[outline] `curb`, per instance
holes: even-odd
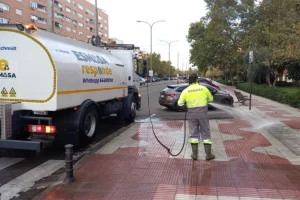
[[[114,139],[121,134],[127,130],[135,124],[135,121],[127,126],[121,128],[112,134],[108,136],[102,140],[93,145],[91,148],[86,150],[86,151],[90,151],[90,152],[86,154],[76,162],[73,168],[74,168],[74,172],[79,168],[80,168],[83,163],[88,159],[98,150],[106,144]],[[39,200],[41,199],[47,194],[53,190],[60,185],[64,184],[63,181],[65,177],[65,173],[58,178],[58,179],[47,187],[48,188],[34,197],[32,197],[32,200]]]

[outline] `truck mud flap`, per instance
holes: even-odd
[[[40,141],[26,141],[16,140],[12,140],[6,139],[8,140],[0,140],[0,148],[9,149],[13,149],[30,150],[34,150],[38,152],[40,152],[43,148],[43,143]]]

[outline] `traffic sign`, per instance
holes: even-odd
[[[152,77],[153,77],[153,70],[149,70],[149,76]]]
[[[253,51],[250,51],[249,54],[249,63],[253,63],[254,56],[253,55]]]

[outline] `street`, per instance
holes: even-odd
[[[64,148],[54,146],[47,149],[41,154],[37,155],[32,151],[0,150],[0,192],[2,196],[1,200],[7,200],[14,197],[14,196],[21,200],[30,199],[52,183],[56,181],[64,173],[65,159]],[[161,107],[158,102],[160,91],[170,84],[176,84],[176,81],[162,81],[149,86],[148,86],[150,105],[150,110],[154,121],[165,121],[184,120],[184,112],[177,112]],[[116,118],[112,116],[101,121],[99,133],[91,144],[87,144],[75,150],[74,156],[74,160],[77,161],[83,156],[92,150],[93,146],[106,137],[129,125],[119,122],[115,122]],[[141,87],[140,92],[142,95],[142,110],[137,113],[135,123],[145,123],[149,119],[148,110],[147,87]],[[209,113],[210,119],[230,118],[231,116],[227,113],[221,110],[215,109],[210,109]],[[10,190],[12,186],[14,190]]]

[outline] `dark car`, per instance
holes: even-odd
[[[203,77],[198,77],[198,81],[201,85],[202,83],[208,85],[209,85],[217,89],[217,90],[221,90],[222,89],[218,86],[214,84],[210,81]]]
[[[181,94],[182,91],[190,85],[187,84],[179,84],[175,85],[170,85],[162,91],[161,91],[159,99],[159,104],[162,106],[179,111],[179,109],[177,103]],[[229,106],[233,106],[234,100],[232,96],[227,92],[223,90],[218,90],[213,87],[209,85],[203,84],[200,85],[206,86],[211,93],[214,97],[214,99],[213,103],[216,103],[225,105]]]

